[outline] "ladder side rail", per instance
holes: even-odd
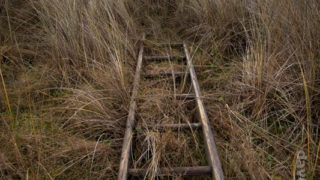
[[[138,93],[140,81],[140,77],[142,66],[143,55],[144,49],[143,42],[145,39],[145,34],[143,34],[142,39],[142,41],[139,48],[139,52],[137,65],[135,74],[134,78],[133,87],[130,103],[129,109],[129,113],[127,119],[125,134],[122,147],[122,151],[118,176],[118,180],[126,180],[128,176],[128,169],[129,163],[130,151],[132,143],[133,134],[133,130],[135,123],[135,114],[137,105],[136,104],[136,97]]]
[[[187,44],[184,42],[183,44],[188,66],[189,72],[191,79],[194,91],[196,97],[197,107],[202,125],[202,129],[204,137],[205,145],[206,149],[207,157],[209,164],[212,168],[212,175],[214,179],[219,180],[224,180],[224,176],[221,164],[216,146],[213,135],[205,108],[202,98],[202,96],[199,85],[198,81],[192,61],[188,48]]]

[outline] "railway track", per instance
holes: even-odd
[[[158,131],[173,130],[182,130],[187,131],[191,130],[202,131],[202,140],[205,146],[206,153],[206,157],[208,164],[204,166],[176,167],[162,167],[157,170],[156,176],[179,176],[183,177],[194,176],[212,176],[212,179],[223,180],[224,176],[213,135],[209,122],[198,81],[189,51],[187,43],[180,43],[170,44],[170,47],[179,49],[179,48],[183,49],[184,56],[144,56],[145,48],[144,42],[146,37],[144,33],[139,49],[139,52],[130,103],[129,112],[127,120],[125,134],[123,142],[122,151],[118,176],[118,180],[125,180],[132,176],[142,177],[147,173],[147,169],[139,168],[131,168],[130,160],[132,156],[132,145],[135,140],[134,135],[137,128],[136,124],[137,98],[139,91],[139,86],[141,82],[141,77],[143,74],[143,79],[166,78],[180,79],[179,83],[186,79],[192,87],[192,93],[184,94],[174,94],[175,98],[184,100],[189,99],[194,100],[198,116],[197,117],[198,122],[192,123],[167,124],[155,125],[138,126],[139,129],[143,128],[156,130]],[[148,73],[142,74],[143,64],[147,64],[151,62],[163,62],[171,60],[181,61],[185,63],[186,69],[188,71],[182,72],[174,72]]]

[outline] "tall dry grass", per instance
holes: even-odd
[[[130,87],[131,68],[134,64],[135,53],[134,44],[136,40],[136,28],[127,11],[125,2],[119,3],[107,1],[86,2],[80,3],[76,1],[39,1],[15,1],[8,2],[6,10],[8,13],[2,15],[4,33],[2,37],[1,55],[4,59],[1,67],[4,78],[2,87],[8,91],[7,101],[3,101],[1,92],[1,104],[11,104],[14,123],[10,134],[8,128],[1,126],[1,177],[7,179],[13,178],[38,179],[80,178],[81,177],[109,179],[116,177],[116,171],[119,152],[125,119]],[[3,123],[8,122],[8,111],[3,107],[1,118]],[[13,40],[7,37],[13,33]]]
[[[222,104],[226,107],[218,106],[214,112],[214,106],[209,110],[213,117],[220,113],[219,119],[213,120],[213,125],[218,132],[222,129],[216,121],[225,124],[230,122],[230,127],[236,134],[225,132],[225,135],[230,141],[224,145],[227,158],[223,161],[230,164],[234,163],[234,171],[242,171],[235,175],[245,177],[248,171],[251,178],[256,179],[275,177],[281,177],[288,178],[294,176],[294,170],[296,166],[295,153],[302,148],[308,156],[307,165],[307,176],[312,179],[319,176],[317,161],[318,157],[317,153],[319,145],[318,125],[319,113],[319,74],[318,70],[319,64],[319,34],[316,27],[319,27],[319,3],[315,1],[256,1],[222,1],[213,4],[207,1],[191,2],[190,11],[197,16],[185,16],[187,22],[192,22],[184,34],[190,35],[196,33],[200,43],[208,50],[213,60],[209,62],[220,68],[221,61],[229,61],[227,71],[212,79],[212,83],[219,84],[218,91],[213,91],[214,95],[224,99]],[[183,9],[180,14],[186,14]],[[206,76],[212,76],[209,71]],[[235,127],[239,131],[234,131]]]
[[[310,179],[319,177],[318,155],[319,151],[319,47],[320,3],[315,0],[306,1],[276,0],[211,1],[203,0],[196,1],[186,0],[176,1],[132,0],[110,1],[87,0],[82,1],[68,0],[64,1],[52,0],[4,1],[0,6],[1,23],[0,27],[1,91],[0,101],[1,121],[0,170],[2,179],[76,179],[80,178],[97,179],[116,179],[124,129],[137,50],[136,45],[143,31],[151,34],[149,44],[160,41],[174,41],[185,39],[192,45],[193,59],[197,70],[207,109],[213,128],[226,177],[240,179],[262,179],[279,178],[288,179],[295,176],[297,162],[295,157],[298,150],[304,150],[308,157],[306,169]],[[163,165],[171,166],[205,164],[205,158],[201,156],[201,140],[196,132],[190,134],[167,132],[162,135],[158,132],[146,131],[137,136],[137,153],[132,165],[145,167],[149,169],[147,178],[152,178],[156,169]],[[183,112],[184,106],[189,106],[187,102],[178,103],[167,98],[143,96],[155,92],[168,93],[168,90],[152,89],[158,83],[144,82],[139,97],[139,119],[144,123],[172,122],[166,115],[171,115],[181,122],[189,122],[192,111]],[[153,48],[153,52],[166,54],[170,51]],[[168,88],[172,81],[164,81],[163,87]]]

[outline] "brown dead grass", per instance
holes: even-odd
[[[164,55],[180,53],[167,47],[161,49],[152,45],[161,42],[187,40],[191,45],[191,51],[217,144],[225,175],[229,179],[248,179],[293,178],[296,166],[295,153],[302,148],[308,156],[306,169],[310,180],[319,176],[318,154],[319,148],[319,47],[320,5],[318,1],[286,0],[280,2],[275,0],[225,1],[188,1],[153,1],[149,0],[97,1],[54,0],[26,1],[22,0],[6,1],[0,5],[0,55],[2,75],[0,101],[0,175],[2,179],[116,179],[123,134],[126,121],[132,80],[137,54],[136,46],[143,30],[149,34],[147,45],[151,50],[147,53]],[[152,179],[158,167],[165,166],[204,165],[202,137],[198,132],[183,132],[139,130],[133,152],[133,166],[149,168],[147,179]],[[164,80],[143,80],[138,97],[138,124],[185,123],[194,121],[194,101],[175,101],[171,96],[177,93],[191,92],[190,86],[181,84],[169,78]],[[144,72],[174,71],[183,70],[182,66],[173,66],[173,61],[169,69],[160,65],[147,67]]]

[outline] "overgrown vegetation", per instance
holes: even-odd
[[[201,0],[117,0],[81,0],[5,0],[0,2],[0,75],[1,79],[0,110],[0,175],[2,179],[115,179],[117,174],[136,60],[138,43],[143,31],[149,34],[147,45],[162,42],[186,40],[192,47],[193,59],[204,96],[206,106],[213,129],[226,179],[293,179],[297,170],[296,153],[301,149],[307,154],[306,171],[308,179],[320,178],[319,160],[320,78],[319,74],[320,58],[320,3],[316,0],[281,0],[219,0],[215,1]],[[146,178],[151,179],[158,166],[204,165],[203,145],[197,132],[186,134],[182,132],[151,132],[138,130],[138,142],[134,156],[134,166],[148,166],[150,170]],[[140,90],[138,118],[144,123],[170,122],[169,114],[180,122],[190,122],[192,111],[184,112],[182,106],[189,106],[187,102],[173,102],[167,97],[149,97],[161,90],[149,88],[157,85],[145,81]],[[152,48],[153,52],[165,55],[168,51]],[[162,87],[168,87],[172,82],[168,79]],[[187,88],[177,87],[174,92]]]

